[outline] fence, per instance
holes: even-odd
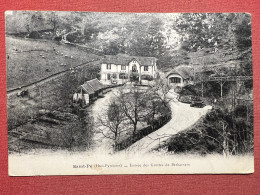
[[[102,89],[103,93],[104,94],[110,91],[111,91],[111,89],[125,85],[123,84],[119,84],[117,85],[112,85],[106,86]]]
[[[135,135],[132,135],[129,137],[116,144],[115,148],[117,149],[115,150],[121,150],[125,149],[130,146],[134,143],[151,133],[157,130],[163,126],[168,122],[169,122],[171,118],[171,114],[167,114],[165,115],[160,117],[152,123],[154,124],[152,125],[151,125],[138,131]]]
[[[56,76],[58,76],[71,71],[71,67],[70,69],[67,69],[53,74],[39,80],[35,82],[29,83],[31,84],[22,85],[19,87],[13,89],[7,90],[7,94],[10,94],[12,92],[17,92],[22,90],[20,89],[26,90],[24,89],[28,89],[27,88],[40,83],[48,80]],[[85,65],[89,64],[89,63],[98,61],[101,59],[95,59],[91,60],[87,62],[80,64],[72,68],[75,69]]]

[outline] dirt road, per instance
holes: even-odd
[[[128,148],[121,152],[132,153],[145,153],[150,151],[154,148],[158,147],[162,142],[170,138],[170,136],[175,134],[186,129],[197,122],[201,117],[207,113],[211,106],[207,106],[203,108],[198,108],[190,107],[190,105],[179,102],[176,100],[177,94],[173,92],[168,93],[172,100],[171,105],[172,115],[172,119],[165,125],[161,128],[138,141]],[[94,130],[96,132],[94,136],[94,143],[93,150],[98,153],[103,154],[113,153],[112,143],[113,144],[112,140],[107,139],[100,133],[98,133],[98,124]],[[109,103],[111,99],[114,95],[116,89],[111,90],[113,91],[107,93],[104,98],[98,99],[94,104],[92,108],[95,124],[97,124],[97,119],[99,114],[101,114],[106,110]]]
[[[204,115],[211,109],[211,106],[207,106],[203,108],[200,108],[190,107],[190,105],[179,102],[176,99],[177,95],[173,92],[169,93],[173,99],[174,100],[170,103],[171,107],[172,115],[172,119],[165,125],[156,131],[141,139],[125,150],[125,152],[136,153],[146,153],[157,147],[172,136],[173,135],[188,128],[192,125],[194,124]]]
[[[99,98],[101,99],[96,100],[92,106],[92,110],[94,121],[94,136],[93,140],[94,142],[93,147],[93,151],[98,154],[107,154],[113,152],[113,141],[107,138],[105,138],[103,134],[98,131],[100,131],[98,121],[98,117],[103,114],[105,114],[106,111],[111,100],[115,95],[113,94],[116,92],[116,88],[115,88],[110,91],[111,92],[106,93],[104,98]]]

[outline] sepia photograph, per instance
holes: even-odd
[[[6,62],[8,133],[8,160],[10,176],[65,175],[147,174],[248,174],[254,172],[253,81],[251,19],[250,13],[136,13],[45,11],[5,11]]]

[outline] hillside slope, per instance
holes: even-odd
[[[7,90],[8,90],[32,83],[56,73],[76,66],[80,64],[99,59],[99,56],[85,52],[85,51],[72,46],[64,45],[60,44],[56,42],[45,40],[39,40],[16,38],[8,36],[6,38],[7,68]]]

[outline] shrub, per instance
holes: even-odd
[[[29,33],[29,38],[36,39],[40,39],[41,37],[39,32],[37,31],[31,31],[33,32]]]

